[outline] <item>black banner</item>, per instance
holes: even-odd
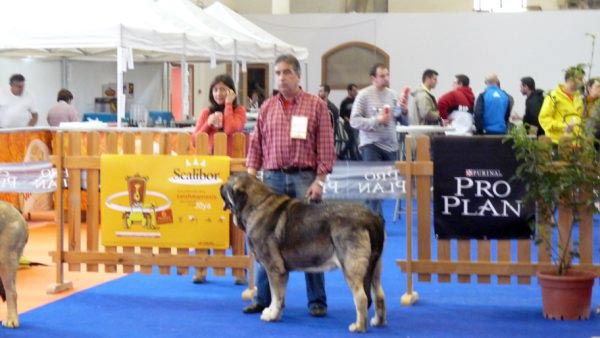
[[[441,239],[521,239],[530,238],[532,233],[528,222],[534,217],[534,208],[524,204],[525,185],[518,181],[512,179],[518,165],[510,144],[502,144],[502,137],[457,137],[432,137],[432,155],[434,159],[434,226],[437,237]]]

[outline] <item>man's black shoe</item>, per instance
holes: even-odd
[[[262,313],[262,312],[266,307],[257,303],[253,303],[247,306],[243,309],[243,313],[248,314]]]

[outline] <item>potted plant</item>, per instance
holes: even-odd
[[[537,210],[535,238],[538,245],[544,245],[551,256],[555,267],[554,271],[538,271],[538,280],[541,286],[545,317],[553,319],[588,319],[590,314],[592,288],[595,277],[593,273],[571,270],[573,259],[578,257],[578,243],[573,241],[573,231],[579,221],[580,211],[589,208],[594,208],[594,202],[598,200],[600,183],[600,153],[598,149],[598,140],[594,139],[591,124],[580,124],[568,139],[563,139],[558,147],[546,139],[537,140],[529,135],[525,126],[514,127],[509,133],[505,141],[510,141],[520,164],[517,169],[515,179],[521,180],[526,186],[525,202],[536,203]],[[570,224],[559,232],[559,241],[552,241],[552,231],[559,226],[556,213],[559,205],[571,212]]]

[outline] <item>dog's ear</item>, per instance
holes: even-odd
[[[1,301],[6,301],[6,294],[1,278],[0,281],[0,298],[3,300]]]
[[[247,203],[248,195],[245,191],[241,190],[233,190],[233,196],[235,203],[233,210],[236,214],[241,214],[241,212]]]
[[[229,192],[230,188],[226,185],[222,185],[220,188],[220,192],[223,202],[224,200],[224,205],[223,210],[232,210],[233,204],[232,198],[230,193]]]

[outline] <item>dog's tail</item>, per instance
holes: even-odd
[[[6,301],[6,295],[5,291],[1,278],[0,279],[0,299],[1,297],[2,301]]]
[[[363,283],[364,290],[367,296],[368,302],[368,308],[370,308],[372,301],[371,287],[373,282],[373,277],[375,269],[382,255],[385,236],[385,229],[384,231],[385,222],[381,215],[377,215],[376,222],[372,222],[368,227],[371,249],[371,254],[366,274]]]

